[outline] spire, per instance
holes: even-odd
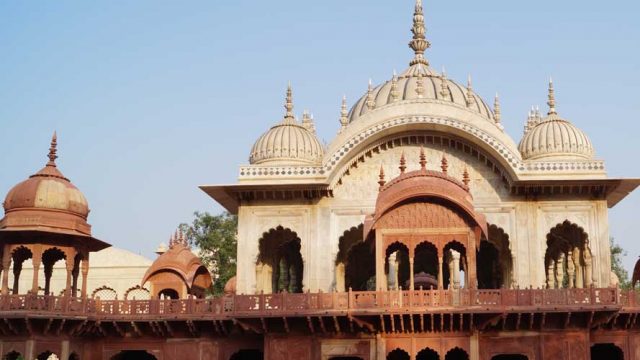
[[[440,78],[441,82],[441,86],[440,95],[442,99],[448,100],[449,98],[449,90],[447,82],[446,72],[444,67],[443,67],[441,76]]]
[[[313,115],[309,113],[309,111],[304,109],[303,113],[302,122],[302,126],[315,135],[316,134],[316,130],[315,125],[313,119]]]
[[[293,113],[293,109],[292,88],[291,84],[289,81],[286,93],[286,98],[285,107],[286,111],[285,116],[283,122],[286,124],[291,124],[295,123],[295,117]]]
[[[342,100],[340,116],[341,132],[347,127],[348,123],[348,117],[347,104],[346,95],[343,95]]]
[[[379,186],[379,190],[383,190],[382,189],[386,182],[385,179],[385,175],[383,167],[383,166],[381,163],[379,175],[379,180],[378,182]]]
[[[551,77],[549,80],[548,98],[548,102],[547,103],[549,107],[549,110],[548,115],[557,115],[556,109],[555,96],[554,92],[553,81]]]
[[[446,174],[448,171],[448,161],[444,152],[443,153],[441,161],[441,166],[442,172]]]
[[[472,85],[471,75],[468,75],[468,79],[467,88],[466,98],[467,106],[470,106],[475,103],[475,98],[473,94],[473,90]]]
[[[464,186],[468,186],[470,182],[470,178],[467,167],[465,167],[463,174],[463,178],[462,182],[466,185]]]
[[[57,133],[54,131],[51,141],[48,157],[49,159],[47,166],[56,166],[55,160],[58,158],[57,153]]]
[[[419,161],[422,170],[426,170],[426,163],[427,165],[426,157],[423,146],[421,146],[420,153],[420,161]]]
[[[414,50],[415,56],[411,61],[410,65],[422,64],[428,66],[429,64],[424,55],[425,50],[430,47],[430,43],[426,39],[425,35],[426,31],[422,7],[422,0],[416,0],[416,1],[413,19],[413,26],[411,30],[413,34],[413,38],[409,43],[409,47]]]
[[[372,81],[373,80],[369,79],[368,86],[366,104],[368,110],[373,110],[375,107],[375,99],[373,95],[373,90]]]
[[[393,74],[390,93],[392,102],[398,101],[399,97],[398,84],[398,80],[397,75],[395,70],[394,68]]]
[[[494,119],[496,124],[500,124],[501,120],[501,111],[500,106],[499,97],[498,93],[496,93],[494,101]]]
[[[405,172],[406,168],[406,161],[404,151],[403,151],[401,155],[400,162],[400,164],[399,168],[402,175]]]

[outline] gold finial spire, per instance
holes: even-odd
[[[415,56],[409,65],[423,64],[428,66],[429,64],[424,55],[425,50],[430,47],[430,43],[426,39],[425,35],[426,31],[422,7],[422,0],[416,0],[416,1],[413,19],[413,26],[411,30],[413,34],[413,38],[409,43],[409,47],[414,50]]]
[[[56,166],[55,160],[58,158],[57,153],[57,133],[54,131],[51,141],[48,157],[49,159],[47,166]]]
[[[379,185],[379,190],[383,190],[382,189],[386,182],[385,179],[385,175],[382,163],[380,166],[379,179],[378,183]]]
[[[549,80],[548,98],[548,102],[547,103],[549,107],[549,110],[548,115],[555,115],[557,114],[556,109],[555,96],[554,92],[553,81],[551,77]]]
[[[501,109],[500,107],[499,96],[497,92],[496,93],[494,101],[494,119],[496,124],[500,124],[501,120]]]
[[[399,168],[401,173],[402,174],[405,172],[406,168],[406,161],[404,151],[401,153],[400,164]]]
[[[370,78],[368,84],[367,96],[366,105],[368,109],[369,110],[373,110],[375,107],[375,99],[373,93],[373,88],[372,81]]]
[[[425,153],[424,148],[424,146],[421,146],[420,151],[420,161],[419,161],[422,170],[426,170],[426,166],[427,162]]]
[[[390,96],[391,94],[391,101],[394,102],[398,100],[399,98],[398,84],[398,80],[397,75],[395,70],[394,68],[393,75],[391,85]]]
[[[475,98],[473,94],[472,81],[470,73],[468,76],[467,89],[466,98],[467,106],[470,106],[474,104],[475,102]]]
[[[286,123],[294,123],[295,121],[295,117],[293,113],[293,108],[292,89],[291,82],[289,82],[288,85],[286,93],[286,97],[285,106],[286,111],[284,119],[285,124]]]
[[[340,116],[341,131],[342,131],[347,127],[348,123],[348,115],[347,104],[346,95],[343,95],[342,100]]]

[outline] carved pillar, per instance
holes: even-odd
[[[583,288],[584,286],[583,275],[582,267],[580,259],[581,251],[577,246],[573,251],[573,260],[575,268],[575,284],[576,288]]]
[[[381,235],[377,229],[375,232],[375,237],[376,269],[376,289],[379,291],[385,291],[388,289],[387,284],[385,273],[385,255],[383,247],[382,238],[382,233]]]
[[[469,278],[470,288],[477,289],[478,286],[476,269],[476,234],[474,232],[470,232],[467,241],[467,245],[466,254],[468,262],[468,274],[466,274]],[[480,236],[480,233],[478,233],[477,236]]]
[[[409,281],[410,285],[410,290],[414,290],[414,256],[411,256],[409,259],[410,277]]]
[[[344,292],[346,291],[346,287],[345,282],[346,284],[345,264],[341,262],[336,265],[335,276],[337,277],[335,278],[336,286],[336,291],[340,292]]]
[[[459,252],[455,251],[452,250],[452,254],[453,272],[452,271],[453,282],[452,280],[454,290],[455,289],[459,289],[460,287],[460,258],[461,254]]]
[[[564,283],[564,270],[565,266],[564,263],[565,261],[564,254],[561,254],[558,259],[556,263],[556,280],[558,285],[557,286],[558,288],[562,288]]]
[[[453,289],[454,287],[454,277],[453,275],[454,271],[454,267],[452,254],[453,254],[452,250],[450,250],[445,254],[446,256],[444,261],[448,267],[449,271],[449,289]]]
[[[443,289],[443,256],[439,254],[438,259],[438,289],[441,290]]]
[[[573,288],[575,284],[574,280],[575,278],[575,266],[574,264],[572,251],[569,251],[566,257],[567,261],[567,269],[569,281],[569,288]]]
[[[67,275],[66,279],[65,296],[71,296],[71,289],[72,273],[75,263],[75,250],[69,251],[70,252],[66,254],[66,265]]]
[[[88,251],[85,255],[85,260],[84,258],[81,262],[82,282],[82,286],[81,295],[84,298],[88,297],[87,296],[87,283],[89,268],[89,255]]]
[[[592,260],[592,256],[589,248],[587,248],[584,253],[585,269],[585,286],[590,288],[593,284],[593,277]]]
[[[34,295],[37,295],[38,291],[39,271],[40,266],[42,262],[42,252],[40,248],[39,250],[41,251],[35,251],[34,250],[32,259],[33,269],[33,275],[32,288],[31,290]]]
[[[5,246],[4,249],[2,260],[3,273],[2,276],[2,295],[9,295],[9,289],[8,285],[9,279],[9,273],[11,266],[11,255],[9,246]]]
[[[546,284],[548,289],[552,289],[555,288],[554,274],[553,269],[554,271],[554,264],[553,260],[550,260],[548,265],[547,266],[547,284]]]

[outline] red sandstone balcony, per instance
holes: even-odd
[[[80,316],[99,319],[130,319],[143,320],[148,318],[185,319],[204,319],[227,320],[237,318],[317,316],[371,315],[431,313],[513,313],[589,311],[632,311],[640,306],[640,299],[634,291],[621,291],[615,288],[553,289],[444,290],[326,293],[235,295],[209,299],[165,300],[109,300],[73,298],[52,296],[14,295],[0,296],[0,314],[5,318],[48,316],[55,317]]]

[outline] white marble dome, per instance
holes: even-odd
[[[519,149],[524,160],[557,159],[593,159],[594,150],[591,142],[585,133],[570,122],[561,118],[556,114],[551,114],[542,120],[525,133],[519,145]]]
[[[287,110],[283,120],[278,124],[272,127],[259,138],[252,147],[249,160],[251,165],[258,164],[281,165],[320,165],[324,152],[324,148],[314,133],[309,128],[302,125],[297,122],[293,114],[292,93],[290,85],[287,92],[285,108]]]

